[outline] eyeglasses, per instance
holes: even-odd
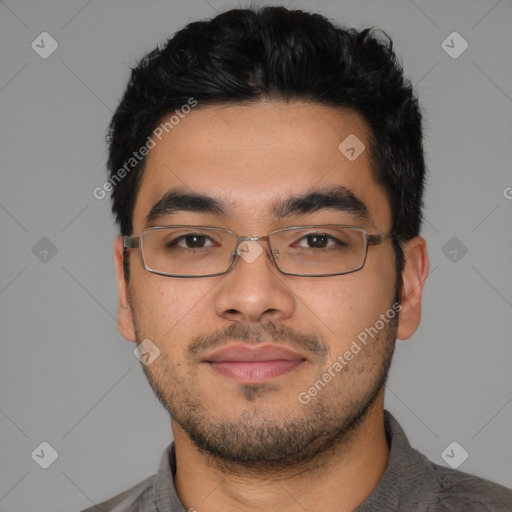
[[[330,225],[295,226],[278,230],[262,237],[239,236],[232,231],[220,228],[204,226],[182,225],[150,227],[142,231],[139,236],[123,236],[123,246],[126,250],[138,248],[142,265],[148,271],[159,275],[171,277],[211,277],[225,274],[234,266],[239,256],[251,264],[263,251],[259,241],[267,241],[269,246],[268,255],[282,274],[307,277],[324,277],[351,273],[362,269],[365,263],[369,245],[378,245],[395,235],[389,234],[381,234],[369,235],[363,228],[352,226]]]

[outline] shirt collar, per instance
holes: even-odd
[[[163,453],[154,485],[154,497],[158,512],[187,512],[183,505],[179,499],[175,486],[174,481],[176,470],[176,459],[174,442],[171,442]]]
[[[403,430],[397,421],[388,411],[384,411],[384,419],[386,435],[390,449],[387,467],[380,481],[369,497],[357,508],[354,512],[376,512],[406,510],[413,510],[417,512],[427,512],[435,509],[438,494],[440,490],[438,481],[431,461],[411,446]]]

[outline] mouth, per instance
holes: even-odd
[[[239,383],[250,384],[264,383],[272,379],[290,372],[305,362],[306,358],[301,355],[287,349],[273,345],[259,343],[255,346],[247,343],[238,343],[216,351],[206,357],[202,360],[216,373],[232,379]]]

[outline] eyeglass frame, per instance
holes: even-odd
[[[293,226],[276,230],[262,237],[257,237],[241,236],[228,229],[210,226],[196,225],[171,225],[153,226],[146,228],[138,235],[123,235],[123,250],[134,249],[139,249],[139,258],[144,269],[148,272],[166,277],[185,278],[193,278],[214,277],[227,274],[234,266],[238,260],[240,255],[236,250],[231,253],[232,259],[230,264],[225,271],[212,274],[191,275],[173,274],[159,272],[149,267],[144,260],[142,248],[142,237],[144,232],[162,229],[175,228],[195,228],[226,232],[234,236],[237,240],[236,249],[240,248],[240,243],[246,241],[267,241],[269,246],[267,253],[277,269],[281,274],[302,277],[327,277],[350,274],[361,270],[366,263],[369,245],[379,245],[385,241],[394,238],[397,234],[395,233],[381,234],[370,234],[362,227],[349,225],[329,224],[323,224],[319,225],[307,225]],[[275,258],[275,251],[272,247],[270,241],[270,236],[283,231],[289,231],[297,229],[322,228],[320,227],[341,228],[347,228],[359,230],[363,233],[365,242],[364,257],[361,266],[353,270],[339,273],[317,274],[300,274],[282,271]]]

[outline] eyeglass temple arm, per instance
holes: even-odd
[[[138,236],[123,236],[123,248],[128,249],[138,248],[140,244],[140,237]]]
[[[385,241],[385,240],[390,239],[396,236],[396,234],[392,233],[388,234],[384,234],[368,235],[367,239],[367,243],[370,245],[378,245]]]

